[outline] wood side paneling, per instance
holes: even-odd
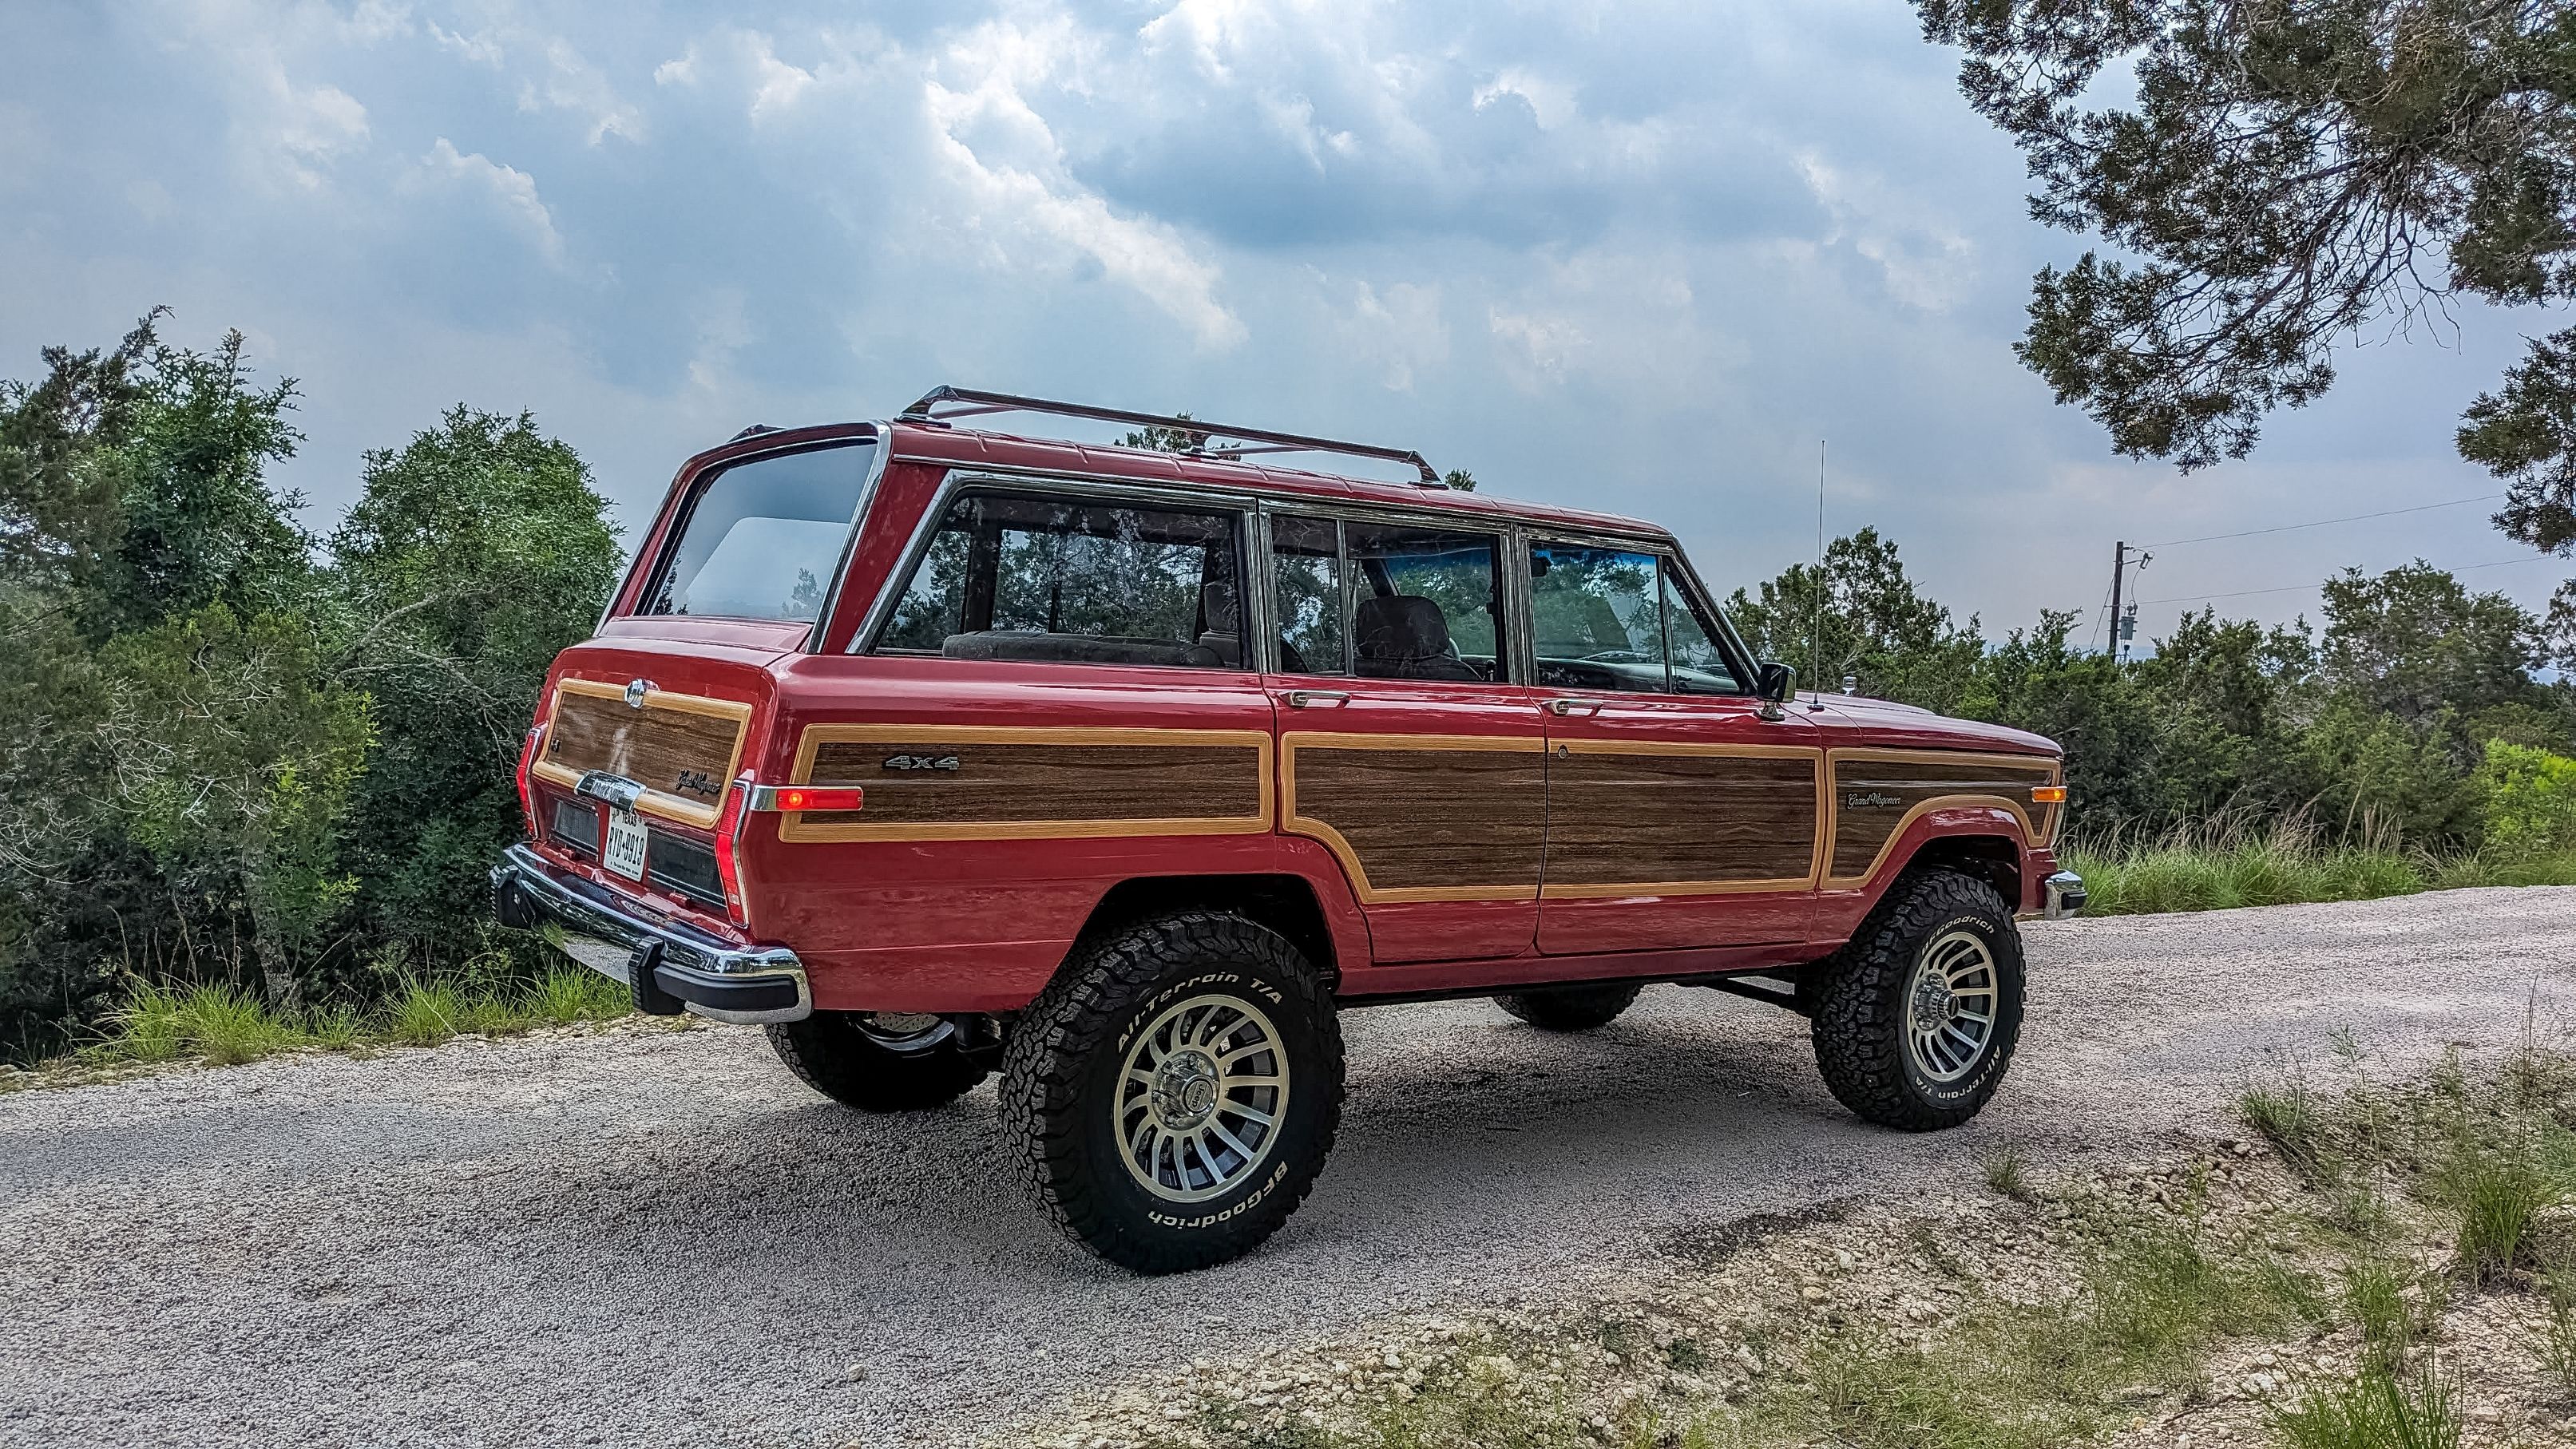
[[[2058,768],[2054,761],[2027,757],[1945,756],[1936,752],[1835,751],[1832,757],[1833,844],[1829,878],[1843,883],[1872,877],[1887,845],[1922,812],[1950,802],[1996,805],[2019,817],[2026,838],[2038,844],[2047,838],[2030,790],[2056,781]]]
[[[638,809],[699,824],[712,823],[735,771],[750,708],[747,704],[651,691],[641,709],[626,704],[621,686],[567,679],[558,689],[538,773],[554,783],[571,785],[587,772],[601,771],[635,781],[649,792],[639,803]]]
[[[1336,852],[1366,902],[1536,898],[1547,822],[1545,757],[1538,737],[1370,736],[1286,736],[1287,830],[1321,839]]]
[[[1695,887],[1800,890],[1812,884],[1818,841],[1820,752],[1689,752],[1575,742],[1549,760],[1545,894],[1552,898],[1614,893],[1614,889],[1662,887],[1686,894]]]
[[[782,818],[782,838],[790,840],[881,840],[1065,838],[1257,832],[1270,829],[1270,740],[1266,731],[986,726],[822,725],[806,730],[794,776],[796,783],[861,786],[867,795],[861,812],[790,812]]]

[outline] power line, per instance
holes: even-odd
[[[2143,602],[2153,605],[2198,602],[2289,592],[2317,590],[2324,585],[2317,583],[2238,591],[2199,596],[2180,596]],[[2471,565],[2443,571],[2453,573],[2473,571],[2518,564],[2551,561],[2556,555],[2536,554],[2530,556]]]
[[[2493,501],[2506,496],[2500,493],[2377,512],[2285,525],[2141,545],[2145,548],[2167,548],[2196,543],[2254,536],[2358,521],[2362,521]]]

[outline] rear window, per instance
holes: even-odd
[[[854,443],[752,458],[700,480],[638,611],[649,615],[710,615],[812,622],[818,615],[853,526],[870,460],[870,444]]]

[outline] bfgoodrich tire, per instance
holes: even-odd
[[[1592,1030],[1608,1024],[1636,1000],[1642,988],[1638,984],[1555,987],[1496,995],[1495,1002],[1510,1016],[1549,1031],[1572,1032]]]
[[[1189,912],[1143,921],[1091,944],[1066,966],[1020,1020],[1005,1051],[1002,1097],[1005,1132],[1030,1192],[1066,1234],[1102,1258],[1142,1273],[1166,1273],[1208,1267],[1246,1253],[1282,1225],[1309,1192],[1337,1130],[1343,1077],[1342,1046],[1332,1004],[1306,959],[1280,934],[1230,913]]]
[[[1878,1124],[1910,1131],[1944,1130],[1973,1118],[1997,1090],[2017,1042],[2024,1006],[2023,954],[2010,909],[1991,886],[1965,875],[1930,868],[1901,876],[1840,954],[1814,969],[1811,1035],[1822,1076],[1835,1097],[1853,1113]]]
[[[949,1103],[982,1081],[990,1069],[961,1052],[953,1024],[937,1018],[905,1018],[866,1013],[818,1011],[800,1021],[768,1025],[767,1037],[780,1058],[799,1079],[836,1102],[870,1112],[924,1110]]]

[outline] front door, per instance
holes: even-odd
[[[1812,926],[1822,817],[1823,757],[1818,729],[1799,712],[1767,720],[1739,661],[1731,661],[1670,559],[1640,549],[1541,542],[1529,550],[1535,678],[1546,724],[1548,813],[1538,942],[1542,953],[1559,955],[1806,940]]]
[[[1495,532],[1281,512],[1269,518],[1276,671],[1268,682],[1278,710],[1281,829],[1320,840],[1340,862],[1367,919],[1378,963],[1519,956],[1533,949],[1546,819],[1544,717],[1531,690],[1510,681],[1501,590],[1502,538]]]

